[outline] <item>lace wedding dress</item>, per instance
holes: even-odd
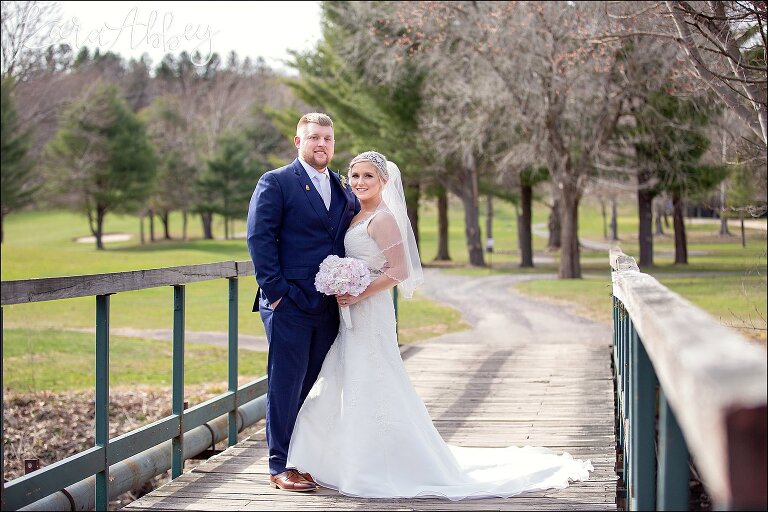
[[[466,498],[507,497],[531,490],[568,487],[569,480],[586,480],[593,469],[589,461],[574,460],[569,454],[558,455],[541,447],[471,448],[446,444],[434,426],[425,406],[413,387],[402,362],[397,344],[393,303],[389,291],[384,291],[350,306],[352,329],[341,326],[339,334],[327,355],[320,374],[299,412],[289,449],[288,466],[310,473],[319,484],[351,496],[381,498],[436,496],[457,500]],[[375,277],[387,269],[385,252],[369,234],[367,228],[373,216],[349,227],[345,239],[346,255],[365,261]]]

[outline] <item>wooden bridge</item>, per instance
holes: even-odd
[[[271,488],[268,484],[267,450],[263,432],[244,441],[128,506],[130,510],[162,509],[195,510],[434,510],[439,509],[490,510],[616,510],[616,489],[613,390],[609,345],[526,345],[508,349],[486,345],[480,340],[467,340],[463,343],[435,341],[406,346],[402,352],[409,374],[420,395],[425,401],[436,427],[447,442],[464,446],[538,445],[571,453],[575,458],[590,458],[595,468],[588,481],[576,483],[567,489],[531,493],[509,499],[487,499],[453,502],[439,499],[375,500],[346,497],[327,489],[312,493],[291,493]],[[561,357],[565,351],[573,356]]]
[[[432,498],[406,499],[356,499],[325,489],[310,493],[290,493],[269,488],[264,431],[237,443],[237,430],[263,417],[264,379],[237,388],[237,287],[237,278],[254,272],[246,261],[113,274],[2,283],[2,305],[89,295],[97,297],[96,447],[3,485],[2,509],[46,510],[105,509],[108,498],[170,468],[173,480],[126,507],[135,510],[290,510],[325,509],[438,510],[523,510],[684,509],[688,507],[689,461],[693,460],[718,508],[766,507],[766,355],[638,270],[632,259],[614,252],[612,262],[614,286],[612,339],[579,339],[577,332],[567,333],[569,340],[554,341],[529,338],[500,344],[475,331],[404,346],[401,353],[412,380],[443,438],[449,443],[467,446],[539,445],[591,460],[595,469],[587,482],[575,482],[568,489],[533,492],[512,498],[452,501]],[[109,294],[163,285],[174,286],[173,415],[115,439],[109,439],[106,409],[108,392]],[[184,283],[221,278],[230,280],[230,390],[188,410],[183,410]],[[183,474],[183,461],[217,442],[229,439],[230,448]]]

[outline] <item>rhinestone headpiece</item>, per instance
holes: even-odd
[[[368,151],[361,153],[353,158],[349,165],[349,170],[351,170],[352,166],[364,160],[367,160],[375,165],[380,175],[385,181],[389,180],[389,176],[387,168],[387,161],[383,154],[374,151]]]

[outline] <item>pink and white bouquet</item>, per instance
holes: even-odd
[[[315,278],[315,288],[323,294],[330,295],[348,294],[356,296],[363,292],[371,282],[371,278],[369,270],[364,262],[356,258],[346,257],[342,258],[335,255],[330,255],[324,259]],[[353,328],[348,307],[341,307],[341,314],[347,329]]]

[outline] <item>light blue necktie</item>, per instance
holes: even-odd
[[[317,174],[315,177],[318,184],[318,191],[319,191],[324,203],[327,211],[330,207],[331,198],[329,182],[329,178],[326,172]]]

